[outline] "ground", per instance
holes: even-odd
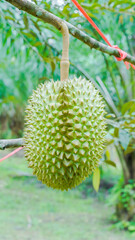
[[[0,240],[71,240],[131,240],[135,239],[130,233],[123,231],[119,231],[115,229],[112,229],[112,224],[108,221],[113,209],[108,206],[107,205],[105,200],[98,200],[98,198],[89,197],[84,199],[78,189],[67,192],[56,191],[46,187],[31,176],[31,170],[27,169],[27,164],[23,157],[12,157],[0,163]],[[0,158],[4,153],[0,152]]]

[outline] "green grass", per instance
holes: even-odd
[[[121,231],[121,232],[114,229],[111,230],[111,225],[109,222],[109,218],[112,212],[112,209],[108,207],[104,201],[100,201],[96,198],[90,197],[83,199],[81,194],[77,189],[66,192],[56,191],[48,188],[36,180],[37,179],[29,175],[33,172],[27,168],[27,164],[23,157],[17,157],[8,159],[0,163],[0,240],[74,240],[132,240],[135,238],[127,232]],[[3,153],[0,152],[0,157]]]

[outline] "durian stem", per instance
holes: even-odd
[[[63,43],[62,58],[60,64],[60,71],[61,81],[64,81],[68,79],[69,71],[69,33],[67,25],[63,22],[62,21],[61,30],[63,37]]]

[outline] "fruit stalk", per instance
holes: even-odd
[[[63,22],[62,21],[61,30],[63,37],[63,44],[62,57],[60,65],[60,73],[61,81],[63,81],[68,80],[69,70],[69,33],[67,25]]]

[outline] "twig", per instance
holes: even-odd
[[[6,139],[8,140],[4,139],[0,140],[0,150],[4,150],[5,148],[9,148],[23,146],[24,144],[24,142],[22,138],[17,138],[19,139]]]
[[[63,20],[51,13],[39,7],[35,4],[27,0],[4,0],[10,3],[19,9],[24,11],[42,20],[47,23],[51,24],[52,25],[60,31],[61,29],[61,23]],[[116,57],[120,57],[118,50],[108,46],[90,37],[86,34],[71,24],[65,21],[69,29],[70,34],[74,37],[78,39],[90,47],[96,49],[100,51]],[[131,56],[132,55],[127,54],[127,58],[126,56],[125,61],[127,61],[133,64],[135,64],[135,57]]]

